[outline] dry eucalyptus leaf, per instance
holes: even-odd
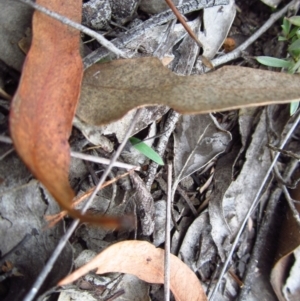
[[[289,274],[292,275],[292,266],[298,264],[299,266],[299,258],[297,258],[299,252],[300,240],[300,229],[299,225],[295,219],[291,210],[288,207],[286,214],[283,215],[283,224],[279,233],[278,234],[277,257],[275,260],[275,264],[272,270],[270,280],[273,288],[277,296],[280,301],[293,300],[299,300],[299,290],[300,284],[299,277],[295,279],[293,286],[290,281],[293,280],[288,278]],[[298,292],[290,289],[290,298],[288,299],[284,297],[285,289],[291,284],[294,288],[298,285]],[[298,206],[298,212],[300,212],[300,206]]]
[[[293,259],[295,260],[288,277],[283,288],[283,293],[287,300],[299,300],[300,298],[300,280],[299,282],[300,276],[300,246],[298,246],[296,250],[293,253],[294,257]]]
[[[207,269],[206,265],[214,262],[217,255],[217,250],[211,236],[211,226],[209,222],[209,216],[206,210],[197,217],[189,227],[186,233],[179,250],[179,257],[195,272],[200,271],[202,276],[202,268],[205,272]],[[206,275],[207,280],[210,275]]]
[[[217,248],[222,261],[224,262],[226,259],[226,251],[228,251],[224,246],[224,242],[226,241],[225,247],[231,244],[227,241],[231,234],[230,229],[225,218],[223,210],[223,202],[224,195],[231,183],[232,183],[234,162],[238,154],[240,149],[239,145],[234,145],[231,151],[217,160],[214,176],[214,189],[210,197],[209,204],[208,203],[209,209],[208,209],[211,227],[211,235],[214,242]]]
[[[267,171],[271,163],[270,158],[270,153],[266,146],[268,138],[266,134],[268,129],[267,128],[266,114],[264,110],[262,114],[259,122],[252,137],[252,140],[245,155],[245,162],[237,178],[230,185],[226,191],[222,200],[222,204],[224,215],[231,232],[231,237],[233,237],[238,230],[248,210],[251,205]],[[254,171],[260,171],[255,173],[255,176],[250,176]]]
[[[164,266],[164,252],[162,249],[156,248],[151,244],[145,241],[124,241],[115,244],[103,251],[95,258],[86,265],[71,274],[59,282],[58,285],[65,285],[77,279],[93,269],[98,268],[96,273],[101,274],[111,272],[118,272],[132,274],[145,281],[151,283],[164,283],[164,274],[163,270]],[[194,301],[194,300],[203,301],[207,300],[200,283],[195,274],[177,257],[171,254],[170,275],[170,287],[177,301],[181,300]]]
[[[153,198],[152,196],[146,187],[145,183],[142,180],[136,173],[132,173],[130,176],[132,183],[134,187],[135,191],[132,197],[137,207],[137,213],[140,219],[143,234],[148,236],[152,234],[154,229],[154,217],[155,211]]]
[[[217,122],[213,116],[209,115],[196,115],[192,116],[188,115],[183,115],[176,128],[174,135],[174,172],[176,180],[180,181],[189,175],[200,169],[221,153],[224,152],[228,144],[231,140],[231,134],[228,132],[221,129],[217,124]]]
[[[12,248],[19,244],[24,237],[29,234],[29,239],[8,256],[6,259],[12,262],[14,266],[22,275],[22,277],[11,277],[9,289],[6,295],[1,294],[1,301],[22,300],[50,256],[64,232],[64,228],[62,222],[50,229],[47,227],[47,223],[44,219],[44,214],[53,214],[59,212],[59,207],[56,202],[43,191],[38,181],[32,180],[28,183],[16,186],[15,183],[10,182],[6,189],[0,192],[0,248],[2,256],[12,250]],[[38,293],[42,293],[54,286],[58,279],[70,271],[72,264],[73,251],[69,242],[60,256],[46,283]],[[13,166],[16,161],[15,156],[10,156],[5,159]],[[2,188],[6,184],[2,183]]]
[[[87,123],[94,124],[104,124],[120,118],[133,108],[157,104],[166,105],[181,113],[187,114],[206,113],[213,111],[222,111],[237,108],[271,104],[277,102],[283,103],[298,100],[300,93],[299,76],[236,66],[227,66],[213,72],[199,76],[184,77],[175,75],[162,65],[157,58],[140,58],[136,59],[117,60],[109,63],[97,64],[86,70],[84,77],[79,107],[77,113],[80,118]]]
[[[203,17],[204,21],[204,32],[200,32],[199,39],[203,45],[203,56],[207,57],[208,59],[212,59],[220,48],[226,38],[236,14],[235,0],[230,0],[228,5],[211,7],[204,9]]]
[[[68,176],[70,157],[70,151],[68,140],[72,126],[72,120],[74,116],[79,96],[83,69],[82,63],[79,51],[79,43],[80,33],[76,30],[67,26],[40,12],[36,11],[34,15],[32,28],[33,36],[32,44],[23,67],[22,75],[18,89],[13,99],[10,112],[10,132],[16,151],[34,175],[48,190],[65,209],[71,208],[71,203],[74,193],[69,183]],[[81,2],[53,0],[52,1],[38,0],[37,3],[77,21],[81,21]]]

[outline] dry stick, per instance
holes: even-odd
[[[173,0],[165,0],[165,1],[173,12],[174,14],[185,29],[187,32],[194,40],[198,45],[199,47],[203,47],[202,43],[200,42],[198,38],[186,22],[184,18],[178,10],[172,1]]]
[[[110,160],[105,158],[102,158],[90,155],[80,153],[71,151],[71,155],[72,157],[81,159],[97,163],[105,164],[106,165],[110,164]],[[127,169],[131,169],[140,170],[140,167],[125,163],[116,161],[114,164],[115,167],[118,167]]]
[[[71,151],[70,153],[71,157],[77,158],[89,161],[103,164],[107,165],[110,164],[111,161],[108,159],[80,153]],[[114,164],[115,167],[120,167],[120,168],[140,170],[140,167],[125,163],[117,161]],[[13,143],[10,137],[2,136],[0,136],[0,142],[5,142],[3,143],[11,144]],[[6,153],[0,157],[0,160],[2,160],[2,156],[7,155]],[[8,151],[9,153],[15,149],[12,149]]]
[[[189,197],[185,191],[186,190],[182,189],[178,184],[177,189],[177,190],[179,193],[184,199],[188,205],[192,212],[195,217],[199,216],[198,215],[198,213],[194,206]]]
[[[52,269],[55,262],[63,249],[66,245],[69,239],[78,225],[80,221],[78,219],[73,221],[71,225],[67,231],[60,240],[57,246],[33,285],[28,293],[25,297],[23,301],[32,301],[35,297],[41,287],[47,276]],[[99,181],[94,191],[89,199],[81,211],[83,215],[88,209],[91,203],[101,187],[112,168],[114,164],[120,155],[135,126],[136,122],[140,118],[142,110],[138,109],[125,135],[124,139],[113,156],[109,165],[104,172]]]
[[[234,251],[236,247],[247,222],[253,211],[255,209],[259,202],[259,198],[262,191],[277,161],[280,154],[281,153],[277,153],[274,158],[264,178],[260,187],[257,192],[255,197],[240,227],[238,232],[232,245],[217,282],[210,296],[209,295],[209,300],[212,301],[219,287],[223,277],[231,260]],[[300,113],[294,122],[291,128],[288,132],[281,145],[280,144],[280,148],[284,148],[285,145],[293,133],[297,126],[300,121]]]
[[[171,218],[171,211],[172,201],[171,197],[172,189],[172,164],[168,162],[167,168],[168,166],[168,182],[167,180],[168,188],[167,200],[166,211],[165,234],[165,243],[164,264],[164,299],[165,301],[169,301],[170,299],[170,244]]]
[[[13,143],[11,138],[6,136],[0,135],[0,142],[7,143],[8,144],[12,144]]]
[[[127,56],[123,51],[119,50],[116,46],[106,39],[100,34],[88,28],[69,19],[59,14],[37,4],[29,0],[18,0],[20,1],[47,15],[57,20],[82,32],[94,38],[102,45],[110,51],[119,57],[127,58]]]
[[[166,23],[171,20],[175,18],[174,13],[170,10],[168,10],[154,16],[143,23],[134,28],[129,30],[121,36],[111,41],[115,46],[119,48],[123,48],[129,43],[135,39],[139,37],[147,31],[159,25]],[[214,6],[215,5],[225,5],[230,2],[227,0],[217,0],[213,1],[201,0],[191,0],[177,8],[182,15],[198,10]],[[85,69],[89,67],[101,59],[107,56],[109,53],[107,50],[101,47],[93,52],[87,56],[83,59]]]
[[[161,39],[160,43],[156,49],[153,53],[153,56],[157,57],[161,59],[163,56],[165,52],[165,47],[167,46],[166,41],[167,41],[170,34],[174,30],[176,23],[176,21],[178,20],[174,19],[168,24],[168,27],[166,31]],[[183,1],[184,0],[179,0],[178,2],[178,6],[181,6]]]
[[[2,155],[0,157],[0,161],[1,161],[7,156],[14,151],[14,148],[13,147],[11,148]]]
[[[186,22],[185,20],[172,1],[173,0],[165,0],[177,18],[190,36],[197,44],[200,48],[203,48],[203,44],[200,42],[198,38]],[[211,68],[213,68],[213,66],[211,62],[207,58],[203,56],[199,56],[200,59],[206,67]]]
[[[52,227],[53,226],[60,221],[63,217],[67,215],[68,213],[65,209],[57,214],[53,215],[45,216],[45,220],[49,223],[48,226],[48,227]],[[75,198],[75,199],[72,204],[72,208],[74,208],[92,194],[96,187],[96,186],[91,188],[83,194]],[[136,169],[132,169],[127,172],[116,177],[110,180],[105,182],[101,187],[100,190],[116,182],[120,179],[127,176],[128,175]]]
[[[284,195],[285,195],[287,201],[291,211],[292,211],[293,216],[295,219],[298,225],[299,227],[300,225],[300,220],[299,213],[295,207],[294,202],[294,201],[291,197],[289,192],[286,187],[286,186],[283,185],[282,187]]]
[[[300,156],[295,153],[291,151],[289,151],[283,150],[274,146],[270,144],[267,146],[272,150],[278,152],[279,152],[284,155],[287,156],[288,156],[295,159],[299,161],[300,160]]]
[[[174,130],[177,122],[179,118],[181,115],[175,111],[171,110],[168,117],[163,130],[165,133],[160,139],[157,146],[155,150],[161,157],[164,155],[167,144],[170,136]],[[146,186],[149,191],[150,191],[157,172],[157,168],[160,166],[158,164],[152,161],[149,166],[148,173],[148,175],[145,182],[146,182]]]
[[[272,14],[270,17],[260,29],[256,31],[253,35],[237,48],[234,50],[225,55],[219,57],[213,60],[211,60],[213,67],[216,67],[226,63],[233,60],[241,57],[243,52],[263,34],[279,19],[287,12],[289,8],[298,2],[300,2],[299,0],[293,0],[278,12]]]

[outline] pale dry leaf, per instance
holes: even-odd
[[[117,60],[109,63],[97,64],[86,70],[84,77],[79,106],[76,114],[85,122],[91,124],[104,124],[120,118],[130,110],[139,107],[157,104],[169,106],[181,113],[188,114],[207,113],[213,111],[221,111],[238,108],[265,105],[273,103],[285,103],[299,99],[300,91],[299,76],[236,66],[227,66],[213,72],[199,76],[184,77],[175,75],[163,66],[157,58],[140,58],[136,59]]]
[[[211,7],[204,9],[203,15],[204,23],[204,31],[199,33],[199,39],[203,45],[203,56],[209,59],[212,59],[220,48],[226,38],[236,14],[235,0],[230,0],[228,5]]]
[[[300,231],[299,226],[296,220],[293,216],[293,214],[289,207],[288,208],[286,214],[283,215],[283,221],[282,226],[278,235],[278,241],[275,262],[274,266],[272,270],[270,280],[273,288],[277,296],[280,301],[293,300],[299,300],[299,291],[294,292],[290,291],[291,294],[290,299],[286,299],[284,295],[284,287],[288,287],[288,276],[291,272],[291,263],[297,264],[295,254],[292,253],[299,250],[300,242]],[[292,286],[295,287],[295,282],[296,282],[299,289],[299,278],[297,278]],[[298,206],[298,212],[300,212],[300,206]],[[292,279],[289,280],[290,284]]]
[[[76,280],[91,270],[97,268],[97,274],[101,274],[111,272],[118,272],[132,274],[145,281],[151,283],[164,283],[164,273],[163,269],[164,263],[164,252],[162,249],[156,248],[151,244],[145,241],[124,241],[113,245],[102,252],[95,258],[86,265],[76,271],[59,282],[58,285],[65,285]],[[206,296],[196,275],[178,258],[171,254],[170,275],[170,287],[176,300],[181,301],[185,300],[190,301],[196,300],[201,301],[207,300]]]
[[[142,179],[135,173],[130,173],[130,177],[135,190],[135,192],[132,196],[133,200],[137,207],[137,213],[139,217],[143,234],[144,235],[148,236],[152,234],[154,229],[154,217],[155,211],[153,198]]]
[[[228,144],[231,140],[231,134],[218,126],[217,122],[213,116],[206,114],[208,115],[193,115],[195,116],[185,115],[181,116],[181,122],[179,122],[174,133],[174,172],[176,180],[180,181],[191,174],[200,169],[210,162],[214,158],[221,153],[224,152]]]

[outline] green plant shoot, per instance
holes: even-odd
[[[133,147],[143,154],[144,155],[155,162],[160,165],[164,165],[164,163],[162,159],[156,151],[155,151],[145,143],[141,140],[135,137],[130,137],[129,140]]]
[[[288,42],[288,47],[287,49],[288,53],[286,59],[277,58],[265,56],[259,56],[255,59],[260,63],[267,66],[272,67],[284,68],[287,72],[291,74],[300,73],[300,16],[294,16],[290,18],[284,18],[283,23],[281,26],[283,36],[279,36],[278,41],[283,42]],[[299,101],[294,101],[296,102],[291,102],[290,107],[290,115],[293,115],[297,110],[299,105]]]

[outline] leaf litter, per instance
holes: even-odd
[[[197,207],[203,200],[208,200],[209,208],[203,212],[193,221],[188,208],[176,193],[174,203],[175,209],[184,208],[179,214],[181,220],[177,220],[181,230],[180,236],[174,235],[177,246],[171,247],[179,256],[199,277],[208,295],[212,288],[211,282],[218,276],[218,266],[224,262],[234,234],[245,213],[247,204],[252,198],[247,184],[255,162],[260,171],[264,156],[268,154],[267,142],[282,131],[282,127],[266,126],[270,120],[274,121],[281,120],[283,115],[275,112],[271,114],[259,109],[242,126],[243,114],[239,117],[242,146],[238,140],[239,135],[232,130],[223,130],[227,113],[220,114],[182,117],[174,133],[174,142],[170,142],[167,150],[168,156],[172,158],[172,150],[184,150],[188,144],[195,143],[186,153],[196,154],[204,155],[203,163],[192,166],[191,161],[178,157],[178,151],[175,151],[174,168],[178,176],[187,162],[190,168],[184,175],[192,175],[192,190],[197,199],[190,197]],[[196,76],[188,78],[173,75],[155,59],[140,59],[114,61],[110,63],[96,65],[92,78],[87,77],[89,70],[86,71],[83,85],[87,85],[86,90],[94,97],[89,97],[82,92],[79,109],[77,113],[79,118],[90,127],[85,135],[91,138],[96,125],[103,124],[110,120],[117,120],[136,107],[158,104],[164,104],[185,113],[225,110],[242,106],[256,105],[256,101],[265,104],[275,101],[287,102],[298,97],[298,78],[288,77],[284,74],[261,71],[251,68],[225,67],[228,69],[216,71],[202,77],[204,82],[199,83]],[[218,300],[233,300],[238,293],[238,281],[234,280],[243,276],[250,253],[253,229],[259,231],[257,216],[252,216],[234,258],[234,263],[225,279],[225,293],[218,292]],[[97,252],[117,241],[130,238],[130,233],[106,231],[103,236],[95,226],[93,231],[87,231],[85,236],[77,230],[76,257],[84,247],[80,242],[83,236],[91,248],[90,238],[100,242],[95,248]],[[94,213],[99,214],[109,208],[120,208],[123,213],[133,204],[138,208],[137,202],[128,201],[131,194],[130,190],[112,189],[113,192],[107,200],[103,195],[99,196],[100,207],[93,207]],[[222,144],[222,148],[212,153],[213,146],[195,151],[197,147],[197,139],[207,133],[211,119],[216,127],[209,139]],[[79,180],[85,180],[78,186],[73,175],[73,187],[82,192],[89,188],[87,174],[91,174],[95,180],[103,167],[95,162],[92,166],[96,173],[82,169],[77,175]],[[143,195],[152,202],[165,204],[166,193],[156,188],[155,181],[150,192],[143,188]],[[136,216],[138,224],[135,230],[140,240],[146,234],[148,240],[153,241],[149,234],[154,230],[143,233],[144,203]],[[216,166],[213,173],[213,180],[208,189],[197,193],[198,189],[208,178],[208,171],[202,168],[215,162]],[[81,151],[85,151],[86,139],[75,131],[75,140],[70,144]],[[241,192],[248,197],[239,197],[243,202],[234,202],[227,190],[241,180],[241,187],[230,194],[237,195]],[[106,139],[111,143],[109,151],[113,151],[114,145],[122,140],[121,135],[115,140],[118,130],[113,130]],[[297,294],[296,286],[290,282],[292,276],[287,281],[281,294],[276,287],[277,293],[287,296],[290,287]],[[90,140],[91,144],[102,145],[99,137],[103,137],[103,131],[99,127],[99,133]],[[256,114],[260,114],[260,123],[264,120],[264,128],[252,122]],[[182,121],[186,119],[199,119],[207,120],[200,126],[194,121]],[[151,224],[155,222],[153,204],[149,212]],[[186,71],[175,69],[181,75],[193,70],[192,62]],[[113,110],[107,110],[107,103],[101,101],[106,98],[110,99]],[[157,120],[157,128],[165,121],[165,117],[160,115]],[[143,178],[147,172],[145,168],[140,174],[139,183],[143,183]],[[115,254],[111,251],[107,261],[113,263]],[[161,235],[155,244],[163,244],[164,240]],[[179,53],[184,57],[186,51],[182,46]],[[190,124],[185,132],[180,128],[185,126],[185,122]],[[258,212],[258,216],[263,216],[263,204]],[[197,55],[196,50],[189,61],[193,62]],[[223,16],[225,23],[230,24],[230,18]],[[156,206],[160,214],[165,206]],[[116,121],[116,128],[126,128]],[[123,78],[118,77],[116,68],[122,73]],[[85,103],[89,108],[89,113],[84,112]],[[261,178],[257,177],[255,184],[256,189]],[[103,94],[96,94],[100,86]],[[107,155],[104,151],[98,150],[97,153]],[[226,182],[224,187],[220,187],[220,182]],[[269,191],[265,191],[264,198],[266,199]],[[164,95],[156,93],[158,88]],[[215,90],[210,88],[213,81]],[[279,277],[286,273],[281,270]],[[188,142],[184,138],[190,135]],[[104,82],[109,77],[111,82]],[[118,171],[114,170],[111,178]],[[267,289],[267,282],[262,283]],[[214,97],[216,101],[208,102]],[[166,173],[161,170],[163,178]],[[179,93],[181,98],[175,99]],[[266,141],[266,133],[270,134]],[[235,138],[231,142],[231,134]],[[98,81],[93,81],[96,75]],[[189,37],[183,39],[188,42]],[[215,53],[219,47],[215,46]],[[295,272],[291,268],[291,275]],[[114,214],[114,209],[109,213]]]

